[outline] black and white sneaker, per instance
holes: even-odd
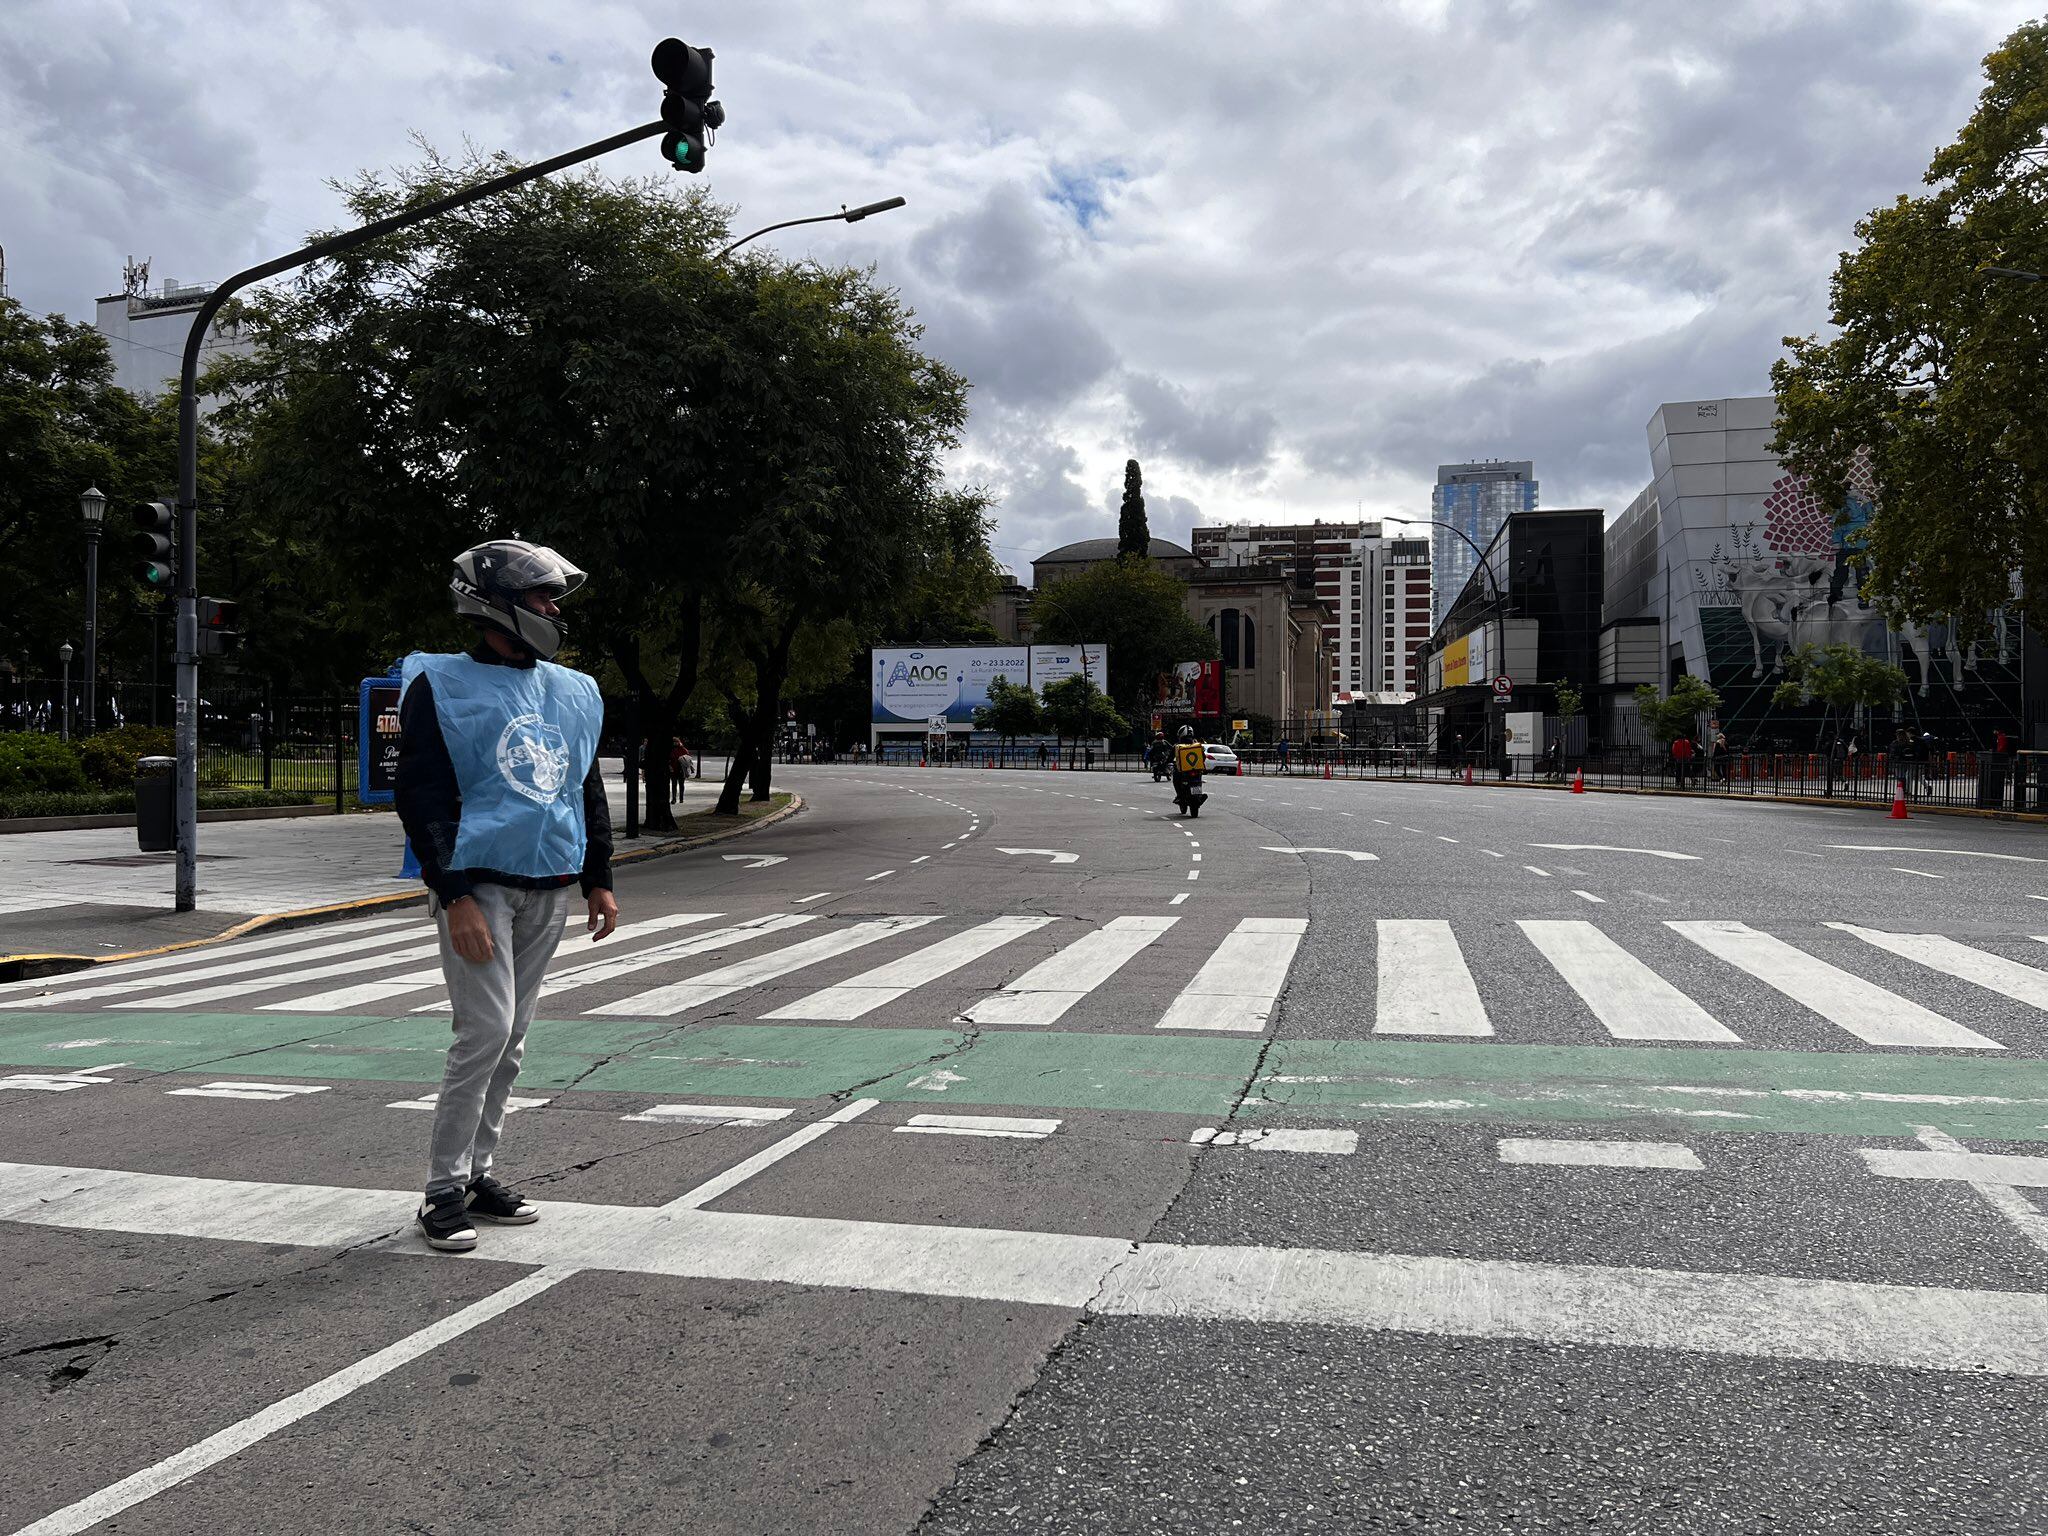
[[[478,1238],[465,1206],[465,1197],[462,1191],[450,1189],[430,1194],[424,1199],[416,1215],[417,1222],[429,1247],[448,1252],[467,1252],[475,1248]]]
[[[488,1173],[471,1180],[467,1192],[468,1213],[477,1219],[501,1225],[524,1225],[538,1221],[539,1209]]]

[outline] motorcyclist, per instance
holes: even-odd
[[[1155,784],[1167,777],[1171,770],[1173,756],[1172,749],[1163,731],[1155,731],[1146,753],[1147,762],[1152,771]]]
[[[1207,797],[1200,787],[1206,767],[1206,756],[1192,726],[1184,725],[1179,729],[1175,754],[1173,778],[1175,801],[1184,816],[1199,816],[1200,807]]]

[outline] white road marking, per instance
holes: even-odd
[[[338,1013],[446,983],[444,973],[438,964],[395,977],[321,992],[260,1006],[257,1011]],[[676,913],[634,922],[625,934],[629,940],[716,918],[719,913]],[[282,981],[265,985],[283,985]]]
[[[1458,839],[1446,835],[1438,834],[1436,839],[1455,844],[1459,842]]]
[[[1501,1138],[1498,1143],[1498,1158],[1503,1164],[1702,1171],[1703,1165],[1691,1148],[1679,1143],[1531,1138]]]
[[[907,1124],[891,1128],[897,1134],[951,1135],[988,1138],[1027,1139],[1045,1139],[1055,1132],[1063,1122],[1058,1119],[1038,1119],[1011,1117],[934,1114],[919,1113],[912,1116]]]
[[[9,1008],[43,1007],[144,992],[154,988],[181,988],[190,983],[280,971],[310,961],[344,955],[353,956],[352,966],[366,967],[389,963],[415,951],[378,948],[419,936],[416,917],[407,922],[410,933],[383,933],[373,938],[358,937],[248,960],[236,947],[175,957],[182,965],[195,967],[169,975],[136,973],[155,969],[152,961],[53,978],[28,986],[83,979],[97,982],[50,994],[6,999]],[[294,933],[288,937],[304,945],[308,934]]]
[[[270,975],[241,976],[233,980],[187,990],[154,993],[109,1004],[111,1008],[127,1010],[168,1010],[188,1008],[229,998],[346,975],[359,975],[365,970],[398,963],[408,963],[439,954],[438,940],[371,956],[362,955]]]
[[[786,855],[762,854],[721,854],[722,861],[739,863],[750,870],[771,867],[787,861]]]
[[[1487,856],[1498,858],[1503,858],[1505,855],[1494,850],[1488,849],[1481,849],[1480,851]]]
[[[1776,937],[1732,921],[1671,921],[1666,926],[1715,956],[1749,974],[1871,1045],[1927,1048],[2003,1049],[2000,1043],[1804,952]]]
[[[546,1221],[492,1233],[492,1259],[551,1266],[478,1304],[500,1312],[556,1279],[560,1266],[1067,1307],[1100,1314],[1307,1324],[1463,1338],[1496,1338],[2048,1378],[2048,1294],[1850,1282],[1779,1276],[1321,1250],[1131,1243],[1125,1238],[550,1202]],[[418,1192],[267,1184],[36,1165],[0,1164],[0,1219],[63,1228],[276,1243],[280,1233],[316,1250],[378,1243],[417,1202]],[[81,1532],[482,1322],[466,1308],[395,1347],[404,1357],[385,1363],[384,1352],[51,1518],[33,1536]],[[427,1256],[411,1234],[382,1241],[386,1252]]]
[[[252,955],[306,943],[310,935],[300,929],[220,945],[204,946],[140,960],[104,963],[79,972],[0,985],[0,999],[12,1006],[36,1006],[20,999],[53,988],[63,989],[69,998],[82,995],[72,984],[98,987],[112,978],[120,980],[186,966],[223,962],[239,967]],[[384,936],[370,941],[373,946],[411,936],[384,932],[397,927],[416,927],[420,921],[417,913],[399,917],[369,918],[320,928],[318,936],[323,941],[379,933]],[[293,954],[270,963],[281,966],[299,962],[304,954]],[[203,979],[190,974],[171,980]],[[209,975],[233,973],[228,971],[209,971]]]
[[[1529,847],[1560,851],[1601,851],[1638,854],[1675,861],[1700,861],[1700,856],[1694,854],[1668,850],[1610,845],[1558,843],[1530,843]]]
[[[1375,1033],[1480,1036],[1494,1033],[1448,921],[1380,918],[1377,922],[1377,984]]]
[[[1170,898],[1168,904],[1173,905],[1178,905],[1186,901],[1191,893],[1183,891]]]
[[[1995,1211],[2013,1225],[2022,1236],[2048,1254],[2048,1218],[2012,1186],[2012,1180],[1971,1179],[1970,1188]],[[1970,1155],[1962,1143],[1935,1126],[1917,1127],[1917,1138],[1936,1153]]]
[[[438,1092],[434,1091],[409,1100],[396,1101],[386,1104],[385,1108],[432,1112],[437,1106]],[[551,1102],[550,1098],[512,1095],[506,1099],[506,1113],[510,1114],[541,1107]]]
[[[1853,851],[1902,852],[1925,855],[1971,857],[2018,862],[2048,863],[2048,858],[1984,851],[1914,845],[1826,845],[1834,849]]]
[[[542,984],[541,995],[543,999],[571,990],[612,980],[670,961],[725,948],[730,945],[817,921],[815,916],[807,914],[778,914],[752,919],[643,950],[611,955],[555,971]],[[445,1000],[414,1011],[419,1012],[448,1012],[449,1004]]]
[[[1738,1043],[1739,1037],[1591,923],[1581,920],[1520,920],[1518,926],[1614,1038],[1636,1040],[1705,1040]]]
[[[1902,1179],[1943,1180],[2011,1186],[2048,1187],[2048,1157],[2008,1154],[1973,1153],[1956,1144],[1956,1150],[1930,1150],[1918,1151],[1888,1148],[1858,1149],[1870,1171],[1881,1176]]]
[[[832,894],[830,891],[822,891],[817,893],[794,899],[793,904],[806,904],[820,900]]]
[[[1155,1028],[1256,1033],[1263,1030],[1280,995],[1308,923],[1301,918],[1249,918],[1241,920],[1174,1000]]]
[[[619,1117],[624,1122],[705,1124],[714,1125],[767,1124],[784,1119],[793,1113],[793,1109],[758,1106],[727,1106],[680,1104],[657,1104],[644,1111]]]
[[[506,1312],[577,1273],[573,1267],[551,1266],[542,1268],[178,1452],[18,1530],[15,1536],[75,1536],[193,1477]]]
[[[1043,848],[998,847],[998,852],[1007,855],[1031,855],[1048,857],[1054,865],[1069,864],[1079,861],[1076,853]]]
[[[1292,855],[1304,855],[1310,853],[1324,853],[1343,857],[1356,862],[1377,861],[1378,856],[1371,852],[1315,846],[1264,846],[1261,850]]]
[[[1947,878],[1946,876],[1936,873],[1904,867],[1892,866],[1893,871],[1938,880]]]
[[[871,883],[894,874],[895,870],[891,869],[882,871],[876,874],[865,877],[867,883]]]
[[[1596,904],[1605,904],[1605,898],[1583,889],[1574,888],[1572,893],[1591,903]]]
[[[180,1096],[276,1102],[294,1097],[329,1091],[326,1086],[292,1084],[277,1082],[242,1082],[222,1081],[199,1086],[167,1090],[167,1096]]]
[[[64,1073],[21,1073],[0,1077],[0,1090],[52,1092],[66,1092],[90,1086],[108,1084],[114,1079],[85,1072]]]
[[[911,865],[919,864],[928,860],[932,856],[928,855],[920,855],[910,861]]]
[[[1000,916],[804,998],[762,1016],[767,1019],[838,1021],[855,1019],[899,998],[914,988],[941,978],[1021,936],[1054,923],[1052,916]]]
[[[1049,1026],[1175,924],[1179,918],[1164,916],[1120,916],[1083,936],[1009,982],[1002,990],[974,1004],[962,1016],[965,1022]]]
[[[879,1100],[861,1099],[852,1102],[820,1120],[809,1123],[738,1164],[701,1184],[659,1209],[664,1214],[697,1210],[728,1193],[757,1174],[830,1132],[835,1127],[850,1122],[878,1106]]]
[[[1551,877],[1548,871],[1535,866],[1526,865],[1522,867],[1528,872],[1539,877],[1547,878]]]
[[[584,1016],[671,1016],[699,1008],[733,993],[938,920],[935,916],[887,917],[857,923],[764,954],[748,957],[693,978],[661,985],[630,996],[583,1010]]]
[[[1278,1128],[1222,1129],[1204,1126],[1190,1135],[1191,1144],[1217,1146],[1243,1146],[1258,1150],[1335,1155],[1355,1154],[1358,1137],[1356,1132],[1345,1130]]]
[[[1824,926],[1850,934],[1878,948],[2042,1010],[2048,1010],[2048,973],[1939,935],[1890,933],[1843,922],[1829,922]]]

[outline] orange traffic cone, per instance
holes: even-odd
[[[1464,769],[1464,783],[1469,786],[1473,783],[1473,771],[1469,762]]]
[[[1326,780],[1333,778],[1332,769],[1330,763],[1326,761],[1323,766],[1323,772],[1322,777]]]
[[[1888,819],[1909,819],[1904,790],[1902,788],[1897,792]]]
[[[1570,791],[1575,794],[1581,794],[1586,793],[1583,775],[1583,769],[1581,766],[1576,772]]]

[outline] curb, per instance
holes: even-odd
[[[427,892],[423,888],[318,906],[253,916],[211,936],[187,940],[143,950],[101,956],[60,953],[0,954],[0,982],[34,979],[92,968],[97,966],[206,948],[263,930],[285,930],[349,916],[425,903]],[[678,854],[760,831],[801,814],[807,807],[802,795],[790,791],[790,803],[752,822],[699,836],[675,839],[652,847],[632,850],[613,859],[614,868]]]
[[[1587,784],[1584,793],[1665,798],[1683,798],[1702,802],[1780,804],[1841,810],[1868,811],[1884,817],[1889,815],[1889,803],[1857,799],[1767,794],[1714,793]],[[2048,824],[2048,813],[2018,812],[1966,807],[1915,804],[1909,801],[1911,816],[1947,816],[2030,824]],[[1472,788],[1504,789],[1570,794],[1570,785],[1511,780],[1475,778]],[[1426,784],[1449,784],[1463,788],[1462,781],[1418,778],[1373,778],[1350,780],[1355,783]],[[1291,775],[1300,779],[1309,775]]]

